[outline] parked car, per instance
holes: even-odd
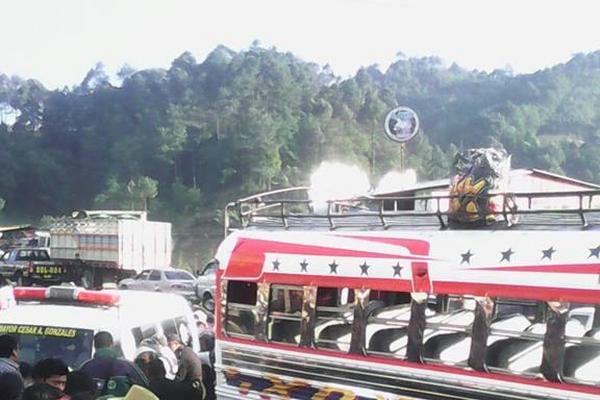
[[[195,299],[195,279],[193,275],[187,271],[180,269],[168,268],[170,269],[149,269],[143,271],[135,277],[125,279],[119,282],[118,289],[125,289],[142,290],[158,292],[166,292],[179,294],[191,300]]]
[[[214,312],[215,306],[215,292],[216,272],[218,269],[218,261],[214,259],[206,264],[202,269],[198,271],[198,276],[196,280],[195,291],[197,297],[204,309],[210,312]]]

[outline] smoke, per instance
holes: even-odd
[[[402,172],[392,171],[385,174],[380,180],[375,191],[375,193],[379,194],[393,192],[401,190],[405,188],[413,185],[417,182],[417,178],[416,173],[413,169],[408,169]]]
[[[312,201],[315,212],[323,212],[327,210],[327,200],[345,199],[367,194],[369,190],[370,186],[367,174],[355,166],[350,166],[335,162],[324,162],[311,174],[309,196]]]

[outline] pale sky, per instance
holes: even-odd
[[[600,50],[600,2],[590,0],[190,0],[0,0],[0,73],[38,79],[48,88],[77,84],[98,61],[104,63],[109,73],[115,73],[125,62],[137,69],[160,67],[168,68],[172,60],[185,51],[190,51],[200,63],[217,45],[222,44],[236,51],[247,49],[256,38],[265,46],[274,46],[281,51],[289,51],[303,60],[331,66],[336,74],[345,77],[352,75],[362,66],[377,64],[385,70],[401,51],[409,57],[440,56],[448,65],[454,62],[465,68],[489,71],[510,65],[516,73],[526,73],[567,61],[574,53]]]

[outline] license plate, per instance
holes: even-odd
[[[34,266],[34,274],[35,274],[43,276],[51,276],[60,275],[64,274],[64,270],[62,266]]]

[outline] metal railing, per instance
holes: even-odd
[[[562,224],[577,225],[586,229],[591,223],[600,225],[600,190],[545,192],[528,192],[494,193],[483,196],[447,195],[401,196],[388,197],[368,196],[327,201],[323,210],[316,211],[314,202],[309,199],[307,186],[268,192],[244,198],[228,204],[225,209],[225,235],[234,229],[244,229],[250,226],[263,224],[273,228],[289,229],[292,221],[295,225],[310,228],[311,224],[326,227],[333,230],[343,226],[361,227],[367,224],[371,227],[378,226],[384,229],[394,226],[405,226],[418,225],[426,221],[425,225],[436,225],[438,229],[469,229],[468,224],[458,224],[453,221],[454,214],[448,211],[450,202],[455,199],[463,200],[467,197],[479,204],[493,204],[492,209],[485,210],[484,215],[479,212],[468,213],[464,212],[460,215],[467,218],[490,218],[496,223],[500,222],[509,227],[521,223],[545,225],[558,225]],[[413,205],[413,209],[396,209],[400,203]],[[587,217],[596,213],[597,220]],[[531,217],[526,222],[519,217]]]

